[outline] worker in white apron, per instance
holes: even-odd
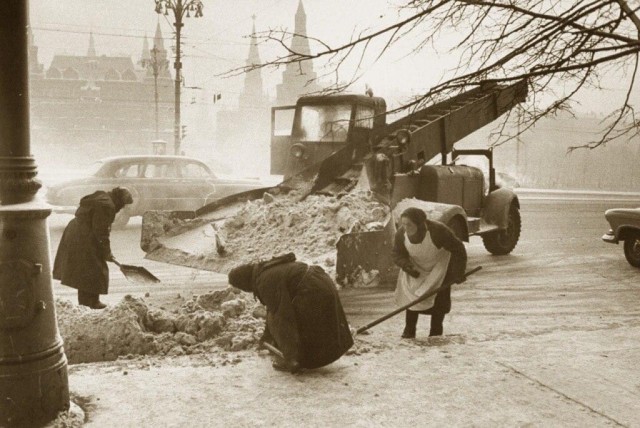
[[[393,251],[394,263],[400,267],[395,294],[395,301],[398,306],[403,306],[431,291],[439,288],[444,284],[463,282],[467,257],[464,245],[447,226],[439,222],[428,220],[424,211],[418,208],[408,208],[401,214],[400,221],[401,226],[396,233]],[[413,306],[406,311],[406,323],[402,338],[415,338],[418,314],[431,314],[430,336],[438,336],[443,334],[443,319],[451,309],[450,287],[446,287],[435,295]]]

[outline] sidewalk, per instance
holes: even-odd
[[[87,427],[340,426],[545,426],[640,426],[640,402],[637,383],[640,327],[614,329],[607,333],[559,331],[532,337],[484,342],[456,334],[437,340],[420,337],[414,341],[402,341],[395,338],[401,322],[395,321],[358,341],[361,355],[347,355],[332,365],[296,376],[274,371],[270,366],[270,358],[255,352],[232,353],[163,359],[122,360],[111,363],[80,365],[70,367],[70,386],[72,393],[86,401]]]

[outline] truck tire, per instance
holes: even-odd
[[[515,248],[518,242],[521,231],[521,218],[519,210],[515,204],[511,204],[508,216],[507,229],[488,234],[482,236],[484,247],[491,253],[495,255],[507,255]]]
[[[624,244],[624,250],[625,256],[627,260],[630,265],[635,267],[640,268],[640,231],[634,231],[628,235],[625,239]]]

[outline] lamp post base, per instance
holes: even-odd
[[[69,408],[69,394],[66,358],[57,326],[52,286],[47,218],[52,211],[49,207],[37,201],[11,205],[0,205],[0,303],[0,383],[0,426],[6,427],[39,426],[55,418],[58,413]]]

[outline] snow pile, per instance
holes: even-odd
[[[220,271],[227,271],[238,264],[268,259],[274,256],[294,251],[298,260],[325,266],[330,273],[335,264],[336,256],[335,245],[342,234],[383,229],[389,215],[389,208],[375,200],[371,192],[356,192],[347,194],[340,198],[312,194],[303,201],[296,201],[289,197],[274,197],[267,192],[262,199],[248,202],[234,215],[217,228],[225,244],[226,256],[219,259]],[[209,258],[217,258],[213,245],[211,251],[202,256]]]
[[[119,304],[97,311],[62,300],[55,301],[60,333],[64,341],[65,352],[70,364],[89,362],[116,360],[119,356],[132,355],[169,355],[173,356],[218,350],[236,351],[246,349],[257,343],[263,331],[266,311],[252,296],[234,288],[229,288],[197,296],[172,312],[149,307],[143,299],[126,296]]]

